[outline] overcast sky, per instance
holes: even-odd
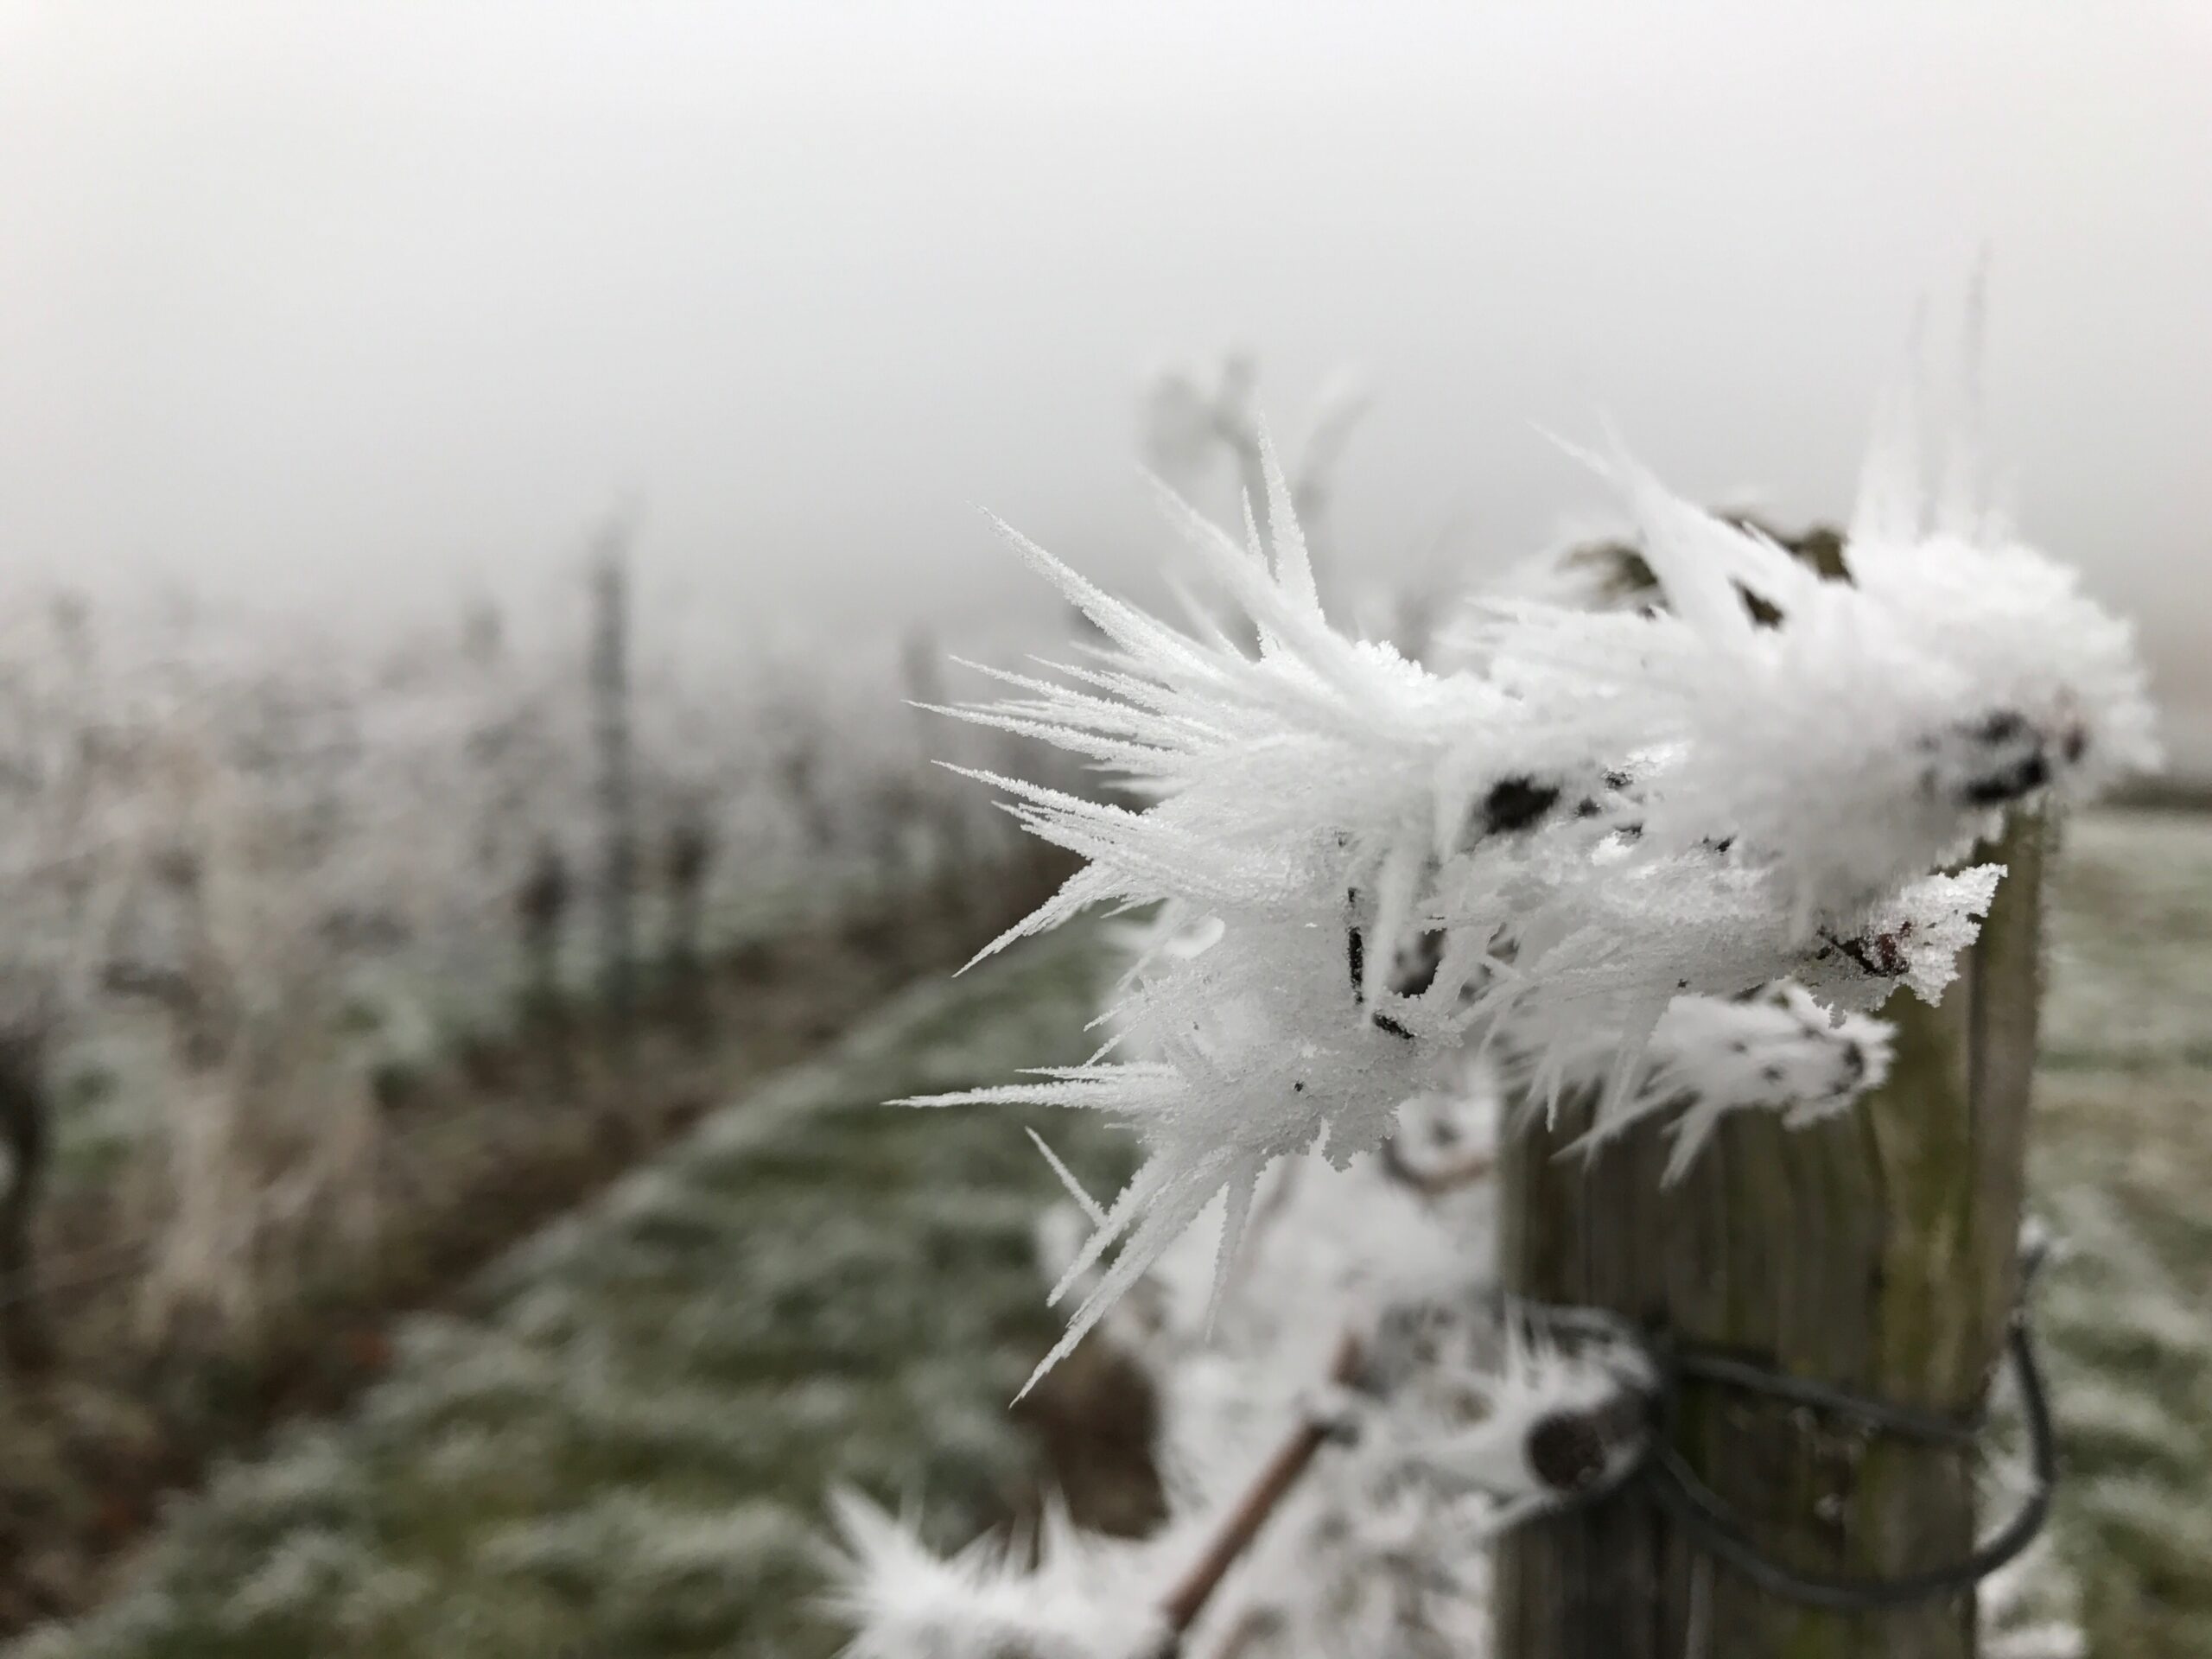
[[[1492,558],[1539,543],[1591,488],[1531,428],[1588,432],[1608,415],[1671,480],[1698,493],[1757,486],[1788,517],[1845,504],[1875,395],[1899,367],[1916,298],[1955,286],[1980,245],[1993,255],[1993,422],[2026,529],[2142,617],[2170,702],[2212,708],[2212,7],[2172,3],[1858,3],[1040,4],[329,3],[0,2],[0,557],[116,581],[181,570],[216,591],[256,585],[332,606],[513,583],[575,555],[592,522],[626,493],[645,502],[644,554],[658,576],[748,616],[851,617],[865,626],[1039,604],[974,512],[986,505],[1093,568],[1137,582],[1156,550],[1134,480],[1135,392],[1147,361],[1243,343],[1258,353],[1274,424],[1293,431],[1329,371],[1359,365],[1380,400],[1344,467],[1337,533],[1364,575],[1411,569],[1446,529]]]

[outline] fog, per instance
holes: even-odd
[[[1449,550],[1493,563],[1541,543],[1592,488],[1535,429],[1589,433],[1608,417],[1674,482],[1697,493],[1756,491],[1789,518],[1846,504],[1876,395],[1900,368],[1916,302],[1955,292],[1980,249],[1992,261],[1991,425],[2023,525],[2140,620],[2183,758],[2211,762],[2212,25],[2177,4],[1291,6],[199,4],[186,8],[0,3],[0,523],[10,569],[65,570],[93,585],[166,576],[363,612],[475,584],[511,588],[569,563],[611,502],[636,499],[650,571],[747,624],[863,630],[1043,608],[976,512],[985,505],[1092,569],[1141,586],[1157,551],[1135,475],[1135,394],[1148,361],[1249,347],[1277,425],[1294,430],[1325,376],[1356,365],[1378,400],[1346,457],[1336,524],[1353,577],[1381,582]]]

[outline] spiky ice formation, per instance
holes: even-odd
[[[1612,1050],[1599,1117],[1618,1120],[1654,1083],[1645,1046],[1678,996],[1732,999],[1792,977],[1831,1009],[1870,1010],[1901,984],[1933,1001],[1987,906],[1999,870],[1942,874],[2015,801],[2044,791],[2077,792],[2151,757],[2149,716],[2126,629],[2077,594],[2067,573],[2015,543],[1906,533],[1893,506],[1842,551],[1852,580],[1822,576],[1761,533],[1691,506],[1625,459],[1603,463],[1623,493],[1663,603],[1598,615],[1529,601],[1490,607],[1460,636],[1465,666],[1442,674],[1332,630],[1322,613],[1287,489],[1268,461],[1269,545],[1239,544],[1175,501],[1166,505],[1257,649],[1206,621],[1180,631],[1108,595],[1018,535],[1014,545],[1107,637],[1107,648],[1047,677],[999,672],[1017,695],[961,714],[1079,753],[1149,804],[1122,807],[988,774],[1023,825],[1086,861],[1057,895],[990,950],[1097,906],[1153,907],[1183,943],[1139,964],[1113,1013],[1126,1054],[930,1103],[1014,1099],[1104,1110],[1135,1126],[1149,1155],[1062,1281],[1090,1287],[1052,1364],[1219,1192],[1228,1193],[1224,1271],[1266,1166],[1317,1147],[1337,1163],[1372,1150],[1455,1051],[1508,1032],[1539,1097],[1554,1096],[1599,1033]]]

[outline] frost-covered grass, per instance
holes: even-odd
[[[2093,1653],[2118,1659],[2182,1659],[2212,1653],[2212,817],[2150,813],[2096,815],[2069,828],[2058,875],[2033,1169],[2036,1201],[2068,1243],[2037,1300],[2067,1460],[2058,1519],[2062,1545],[2081,1577]]]
[[[1095,991],[1090,943],[1081,935],[901,999],[834,1051],[705,1122],[693,1137],[493,1266],[449,1313],[404,1325],[393,1372],[342,1421],[290,1433],[261,1460],[233,1465],[174,1515],[115,1600],[69,1630],[34,1634],[13,1656],[503,1656],[822,1655],[840,1639],[813,1607],[821,1494],[837,1482],[923,1498],[948,1543],[1003,1517],[1035,1484],[1033,1453],[1006,1405],[1053,1330],[1033,1268],[1033,1222],[1054,1181],[1007,1114],[914,1112],[880,1102],[1002,1076],[1014,1064],[1082,1058]],[[1116,1149],[1103,1130],[1059,1122],[1057,1145],[1076,1166],[1110,1183]]]
[[[2044,1013],[2043,1063],[2045,1072],[2212,1071],[2212,816],[2165,811],[2113,812],[2090,815],[2066,830],[2051,922],[2050,990]],[[2056,1078],[2045,1093],[2063,1094],[2068,1085]]]
[[[10,1649],[10,1659],[143,1656],[526,1656],[826,1655],[838,1637],[810,1607],[824,1489],[847,1480],[887,1501],[923,1497],[936,1541],[952,1545],[1004,1511],[1035,1472],[1006,1402],[1058,1327],[1040,1300],[1029,1228],[1053,1182],[1004,1111],[890,1112],[875,1101],[963,1087],[1088,1052],[1089,942],[1076,936],[906,997],[830,1056],[707,1122],[693,1138],[497,1265],[448,1315],[409,1325],[393,1376],[340,1423],[298,1433],[179,1510],[127,1589],[99,1617]],[[2212,819],[2109,814],[2072,825],[2059,878],[2035,1165],[2037,1201],[2071,1245],[2038,1300],[2068,1454],[2057,1532],[2099,1656],[2172,1659],[2212,1649]],[[1060,1113],[1043,1127],[1086,1174],[1116,1154],[1086,1117]]]

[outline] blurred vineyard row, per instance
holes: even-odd
[[[984,796],[930,763],[1008,764],[1003,743],[901,706],[941,701],[935,643],[915,637],[885,651],[681,652],[639,615],[619,537],[531,630],[488,602],[387,640],[170,600],[109,609],[63,593],[24,598],[0,641],[0,1630],[79,1600],[90,1570],[201,1457],[282,1412],[334,1397],[383,1363],[372,1315],[436,1296],[474,1262],[627,1165],[751,1077],[798,1056],[918,970],[947,969],[1036,897],[1048,872]]]

